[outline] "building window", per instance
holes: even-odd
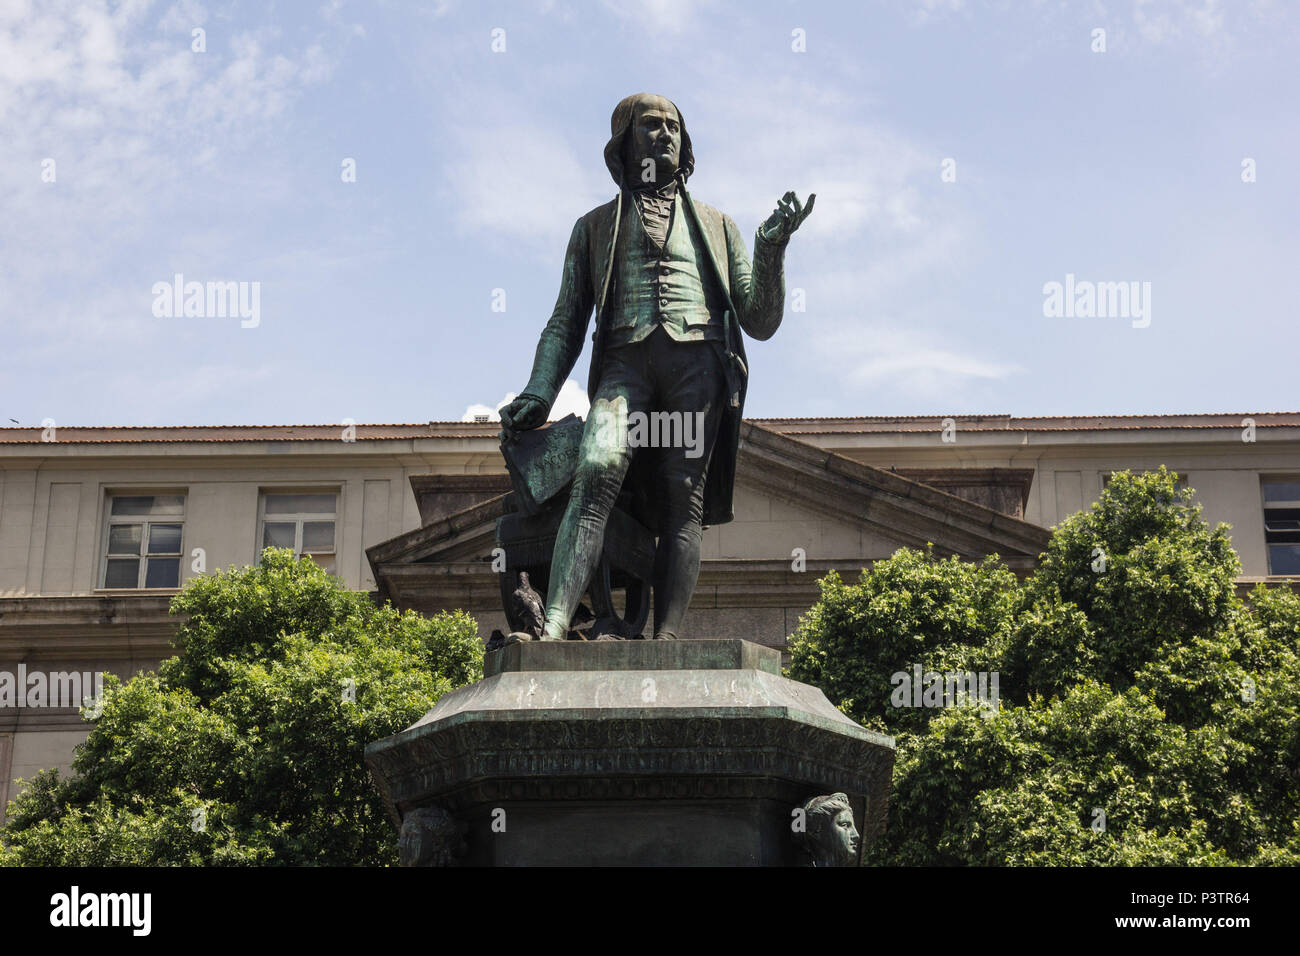
[[[1275,480],[1267,479],[1261,481],[1262,487],[1265,533],[1270,575],[1300,575],[1300,478]]]
[[[264,492],[261,498],[259,521],[259,550],[268,547],[291,548],[297,556],[310,556],[318,565],[331,572],[335,571],[337,491],[323,492]]]
[[[178,588],[180,584],[180,568],[185,497],[181,494],[163,495],[114,495],[110,497],[105,538],[101,587],[130,589],[147,588]]]

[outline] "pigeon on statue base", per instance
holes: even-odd
[[[541,597],[531,586],[528,572],[521,570],[518,574],[518,586],[510,595],[509,617],[512,623],[517,623],[521,632],[530,635],[532,640],[538,640],[542,636],[545,620],[545,613]]]

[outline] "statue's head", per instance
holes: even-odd
[[[822,867],[831,866],[851,866],[856,864],[859,844],[859,834],[855,826],[852,808],[844,792],[811,798],[804,806],[806,829],[804,836],[804,849],[811,865]]]
[[[611,118],[611,137],[604,150],[606,164],[616,182],[621,186],[635,187],[650,182],[645,175],[653,176],[653,182],[661,185],[676,177],[684,182],[694,170],[694,158],[690,140],[680,111],[669,99],[653,94],[642,93],[624,98],[616,107]]]

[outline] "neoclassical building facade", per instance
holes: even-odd
[[[348,586],[423,612],[459,607],[476,616],[482,637],[505,625],[492,559],[497,521],[509,509],[509,483],[493,423],[434,422],[424,425],[59,428],[0,428],[0,820],[16,780],[53,766],[66,768],[89,728],[72,705],[73,677],[110,670],[126,678],[168,656],[177,621],[168,614],[168,600],[192,575],[253,563],[264,544],[288,546],[337,573]],[[742,430],[734,522],[706,530],[700,580],[686,625],[698,637],[734,636],[780,647],[816,596],[816,580],[831,568],[848,575],[904,546],[934,545],[939,552],[975,558],[994,553],[1014,571],[1031,571],[1055,524],[1096,500],[1113,471],[1168,467],[1193,489],[1208,521],[1228,523],[1242,565],[1241,588],[1265,580],[1300,587],[1300,413],[1022,418],[1003,415],[748,420]],[[35,707],[11,698],[19,674],[43,674],[50,689]]]

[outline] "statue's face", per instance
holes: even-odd
[[[677,111],[669,101],[661,97],[654,96],[641,100],[635,109],[629,145],[628,177],[633,182],[647,182],[643,174],[647,167],[644,160],[650,159],[655,165],[655,182],[663,183],[672,179],[679,165],[681,149],[681,125]]]
[[[856,861],[859,841],[859,835],[856,829],[851,811],[847,810],[840,810],[834,819],[831,838],[836,854],[844,865],[850,864]]]

